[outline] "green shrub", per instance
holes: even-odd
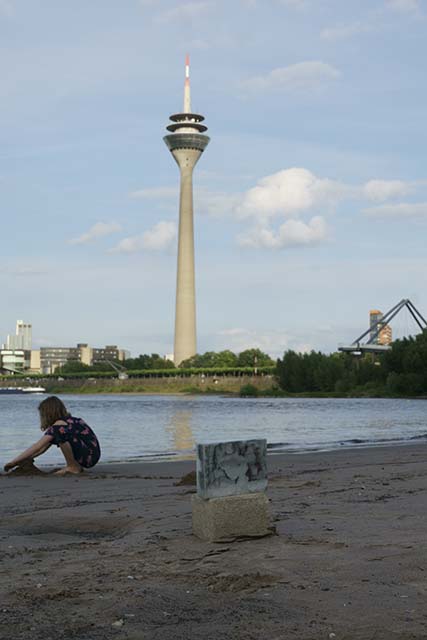
[[[239,393],[240,397],[257,397],[259,396],[259,392],[257,388],[254,385],[250,384],[246,384],[241,387]]]

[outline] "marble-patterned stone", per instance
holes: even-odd
[[[238,441],[203,444],[197,444],[197,493],[200,498],[206,499],[238,495],[265,491],[267,484],[267,470],[266,459],[267,443],[265,439],[255,439]]]
[[[212,542],[219,542],[230,541],[237,538],[246,537],[253,538],[266,536],[271,534],[269,508],[269,502],[265,492],[215,498],[207,500],[201,498],[197,495],[192,495],[192,523],[194,535],[205,541]]]

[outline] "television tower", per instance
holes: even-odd
[[[164,140],[180,169],[180,198],[178,244],[174,350],[174,361],[176,365],[196,354],[197,350],[196,343],[195,273],[194,258],[193,203],[193,190],[192,181],[193,169],[211,139],[203,133],[207,131],[207,127],[201,123],[204,119],[203,115],[193,114],[191,108],[189,55],[186,55],[185,79],[183,112],[170,116],[171,123],[166,127],[171,133],[165,136]]]

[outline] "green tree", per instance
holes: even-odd
[[[257,348],[253,348],[240,352],[237,358],[237,367],[261,367],[274,366],[275,363],[269,355],[263,352]]]
[[[62,366],[56,369],[55,374],[67,374],[78,373],[92,370],[91,367],[77,360],[70,360]]]
[[[130,370],[170,369],[175,368],[174,363],[170,360],[165,359],[158,354],[155,353],[150,355],[146,354],[141,354],[136,358],[132,358],[128,359],[122,363],[120,363]]]
[[[237,356],[229,350],[225,350],[220,352],[216,352],[210,351],[203,354],[197,354],[179,364],[181,368],[232,368],[237,366]]]
[[[237,366],[238,359],[236,354],[229,350],[225,350],[216,354],[215,363],[214,367],[232,368]]]

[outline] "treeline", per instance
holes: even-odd
[[[197,354],[181,363],[180,367],[185,368],[226,368],[230,369],[235,368],[262,368],[275,366],[276,362],[267,354],[255,348],[245,350],[238,354],[236,354],[229,350],[225,350],[220,352],[207,352],[202,355]]]
[[[168,372],[165,370],[174,370],[178,373],[190,370],[217,370],[225,370],[262,369],[275,367],[276,362],[267,354],[258,349],[248,349],[236,354],[229,350],[218,352],[207,352],[203,354],[197,354],[191,358],[183,361],[177,369],[172,361],[164,358],[157,354],[142,354],[135,358],[129,358],[122,362],[112,361],[117,368],[123,368],[130,373],[138,371],[143,372]],[[114,373],[114,367],[106,361],[89,366],[78,361],[70,361],[55,371],[56,375],[62,375],[84,373]]]
[[[391,350],[380,354],[366,354],[360,357],[344,353],[335,353],[328,355],[317,352],[303,354],[287,351],[277,363],[277,379],[282,390],[292,393],[310,393],[314,392],[362,395],[421,395],[427,393],[427,331],[416,336],[395,341]]]
[[[300,353],[286,351],[282,359],[275,361],[267,354],[258,349],[249,349],[236,354],[229,350],[197,354],[176,367],[172,361],[166,360],[157,354],[143,354],[123,362],[114,362],[116,370],[107,361],[90,367],[76,361],[69,362],[48,377],[70,379],[100,379],[117,378],[122,369],[129,378],[182,378],[194,376],[209,377],[268,375],[273,377],[271,391],[280,394],[310,394],[350,396],[408,396],[427,395],[427,331],[416,336],[394,341],[391,350],[378,354],[369,353],[359,356],[343,353],[324,354],[320,352]],[[259,392],[254,386],[252,395]]]
[[[267,354],[256,348],[252,348],[243,351],[237,354],[229,350],[225,350],[218,352],[209,351],[202,354],[197,354],[186,360],[181,363],[178,368],[181,369],[222,368],[227,369],[253,367],[268,367],[275,366],[275,361]],[[127,369],[142,369],[146,370],[151,369],[175,368],[174,362],[161,358],[157,353],[150,356],[146,355],[141,355],[133,359],[127,359],[124,363]]]

